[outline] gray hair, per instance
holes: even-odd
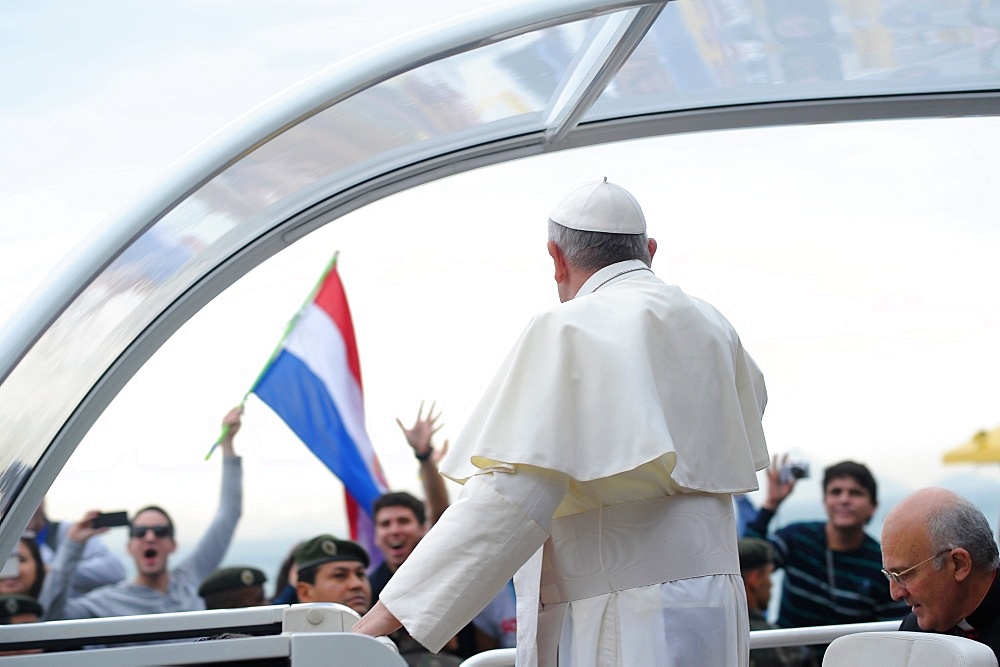
[[[549,219],[548,224],[549,240],[553,241],[560,249],[570,264],[580,270],[597,270],[617,262],[634,259],[642,260],[648,267],[651,262],[646,234],[621,234],[574,230],[557,223]]]
[[[928,528],[932,549],[935,553],[956,548],[963,548],[969,552],[974,568],[989,572],[996,570],[1000,567],[1000,556],[987,519],[977,507],[963,498],[959,498],[953,503],[948,503],[938,509],[928,517]],[[943,559],[939,558],[934,561],[935,570],[943,567]]]

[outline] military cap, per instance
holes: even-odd
[[[33,597],[22,594],[8,594],[0,596],[0,621],[4,621],[14,616],[25,614],[33,614],[38,616],[42,615],[43,609],[39,602]]]
[[[229,567],[219,569],[210,574],[201,584],[197,592],[202,597],[263,584],[266,580],[266,576],[261,570],[251,567]]]
[[[762,539],[750,537],[744,537],[739,540],[738,547],[740,566],[741,571],[755,569],[773,563],[773,553],[771,545],[768,541]]]
[[[363,547],[354,542],[338,539],[328,534],[323,534],[309,540],[298,548],[295,553],[295,561],[299,571],[331,561],[359,561],[367,568],[370,562],[369,556]]]

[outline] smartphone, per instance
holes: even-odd
[[[126,511],[116,511],[98,514],[91,522],[92,527],[97,528],[124,526],[130,525]]]
[[[5,579],[16,578],[20,573],[20,559],[16,553],[10,555],[0,570],[0,578]]]

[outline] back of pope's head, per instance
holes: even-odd
[[[549,237],[562,251],[570,263],[582,270],[596,270],[617,262],[638,259],[649,265],[651,261],[646,232],[646,222],[642,209],[634,196],[619,185],[604,180],[588,182],[572,190],[550,213],[548,222]]]

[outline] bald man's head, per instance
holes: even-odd
[[[946,633],[975,609],[989,588],[998,565],[998,552],[989,524],[980,510],[956,493],[942,488],[926,488],[911,494],[890,511],[883,524],[881,547],[884,567],[893,599],[904,599],[911,607],[921,629]]]

